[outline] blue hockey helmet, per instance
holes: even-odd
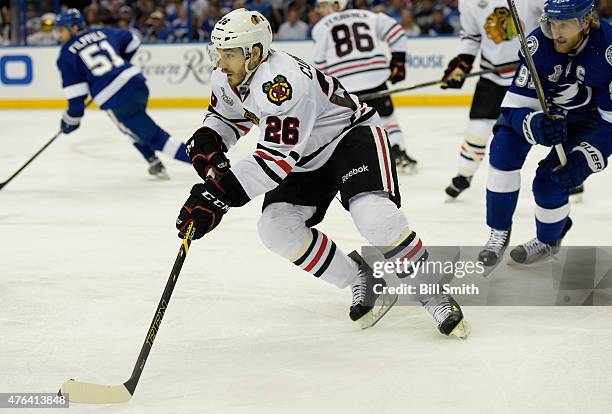
[[[566,37],[585,31],[584,27],[588,16],[592,15],[594,8],[594,0],[547,0],[545,4],[540,26],[547,37],[554,39],[561,37]]]
[[[544,18],[554,20],[567,20],[576,18],[583,24],[587,15],[593,11],[594,7],[594,0],[547,0],[544,6]]]
[[[64,26],[69,29],[76,25],[79,29],[83,29],[84,25],[84,19],[82,13],[77,9],[73,8],[65,11],[58,15],[55,20],[54,26],[57,27]]]

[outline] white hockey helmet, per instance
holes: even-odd
[[[271,27],[268,21],[261,13],[240,8],[229,13],[216,23],[211,34],[211,41],[208,47],[209,56],[214,67],[218,67],[219,55],[216,49],[223,49],[242,48],[246,59],[245,66],[247,73],[244,83],[248,80],[256,68],[250,71],[248,67],[252,53],[253,46],[257,45],[261,45],[262,51],[262,61],[269,55],[273,35]]]
[[[338,5],[338,10],[340,11],[346,9],[348,5],[349,1],[347,0],[317,0],[317,5],[321,4],[322,3],[329,3],[331,7],[335,3],[339,4]]]

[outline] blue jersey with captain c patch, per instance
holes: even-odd
[[[79,33],[62,46],[57,63],[58,68],[61,72],[63,92],[69,102],[68,114],[73,117],[81,117],[84,110],[84,100],[87,95],[91,95],[95,103],[103,109],[110,109],[120,103],[124,97],[129,96],[131,87],[144,83],[144,78],[138,68],[130,64],[130,60],[140,45],[140,40],[128,31],[124,30],[101,28],[103,29],[93,29]]]
[[[602,21],[600,29],[591,29],[587,39],[576,52],[567,54],[556,52],[553,41],[546,37],[541,29],[537,29],[526,39],[549,103],[566,111],[569,124],[584,125],[590,122],[598,131],[587,141],[595,146],[607,157],[612,153],[612,25]],[[521,125],[525,115],[532,110],[541,110],[534,86],[522,52],[520,58],[521,63],[502,105],[503,122],[510,124],[515,130],[522,132]]]

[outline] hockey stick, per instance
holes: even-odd
[[[516,5],[514,0],[507,0],[508,5],[516,28],[517,29],[522,52],[525,58],[528,69],[530,73],[535,90],[543,112],[547,117],[551,118],[551,114],[547,104],[545,93],[532,56],[530,50],[523,28],[521,24]],[[554,146],[562,167],[567,164],[567,160],[566,155],[562,145],[558,144]]]
[[[439,85],[444,82],[441,80],[436,80],[401,88],[393,89],[360,95],[359,96],[360,101],[380,98],[388,96],[397,93],[418,89],[425,87]],[[515,69],[517,66],[515,63],[484,70],[477,72],[471,73],[464,76],[464,79],[481,76],[486,74],[498,72],[511,69]]]
[[[23,165],[5,181],[0,184],[0,190],[16,177],[22,171],[33,161],[49,146],[63,133],[61,129],[42,147]],[[90,100],[86,103],[85,108],[86,108],[93,102]]]
[[[66,395],[70,402],[90,404],[102,404],[121,403],[129,401],[133,395],[143,370],[150,351],[171,297],[174,288],[191,243],[192,236],[195,230],[192,221],[188,227],[161,298],[148,331],[143,345],[130,378],[122,384],[114,385],[101,385],[82,382],[71,379],[63,383],[58,395]]]

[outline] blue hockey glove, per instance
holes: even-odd
[[[567,155],[567,164],[557,170],[558,164],[556,157],[548,157],[540,163],[540,166],[549,174],[550,178],[564,188],[569,189],[579,186],[592,174],[601,171],[607,167],[607,160],[597,148],[583,141]]]
[[[567,121],[563,112],[559,110],[551,110],[551,118],[547,117],[542,111],[530,112],[523,121],[522,127],[525,138],[532,145],[538,144],[551,147],[564,142],[567,138]]]
[[[62,116],[61,123],[61,131],[65,134],[69,134],[79,128],[80,124],[80,121],[81,117],[74,117],[70,116],[66,111]]]

